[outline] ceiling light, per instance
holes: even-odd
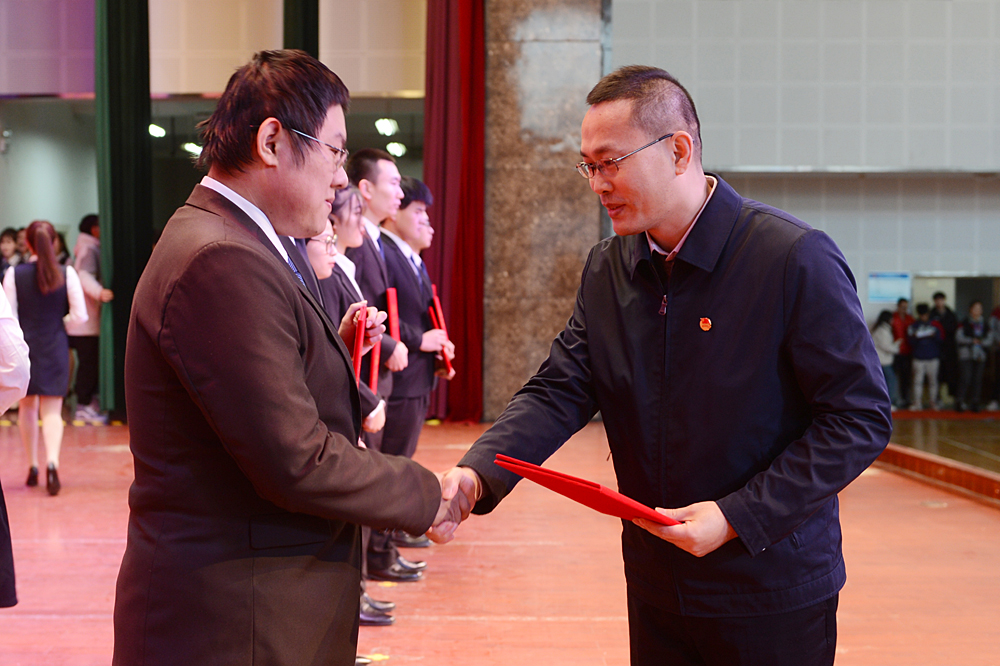
[[[182,148],[193,155],[200,156],[203,148],[192,142],[187,142],[182,145]]]
[[[406,154],[407,150],[406,146],[404,144],[397,142],[392,142],[386,145],[387,152],[396,157],[401,157]]]
[[[150,124],[148,130],[150,135],[157,138],[161,138],[166,136],[166,132],[165,129],[155,124]]]
[[[385,136],[393,136],[399,132],[399,126],[396,120],[389,118],[381,118],[375,121],[375,127],[379,134]]]

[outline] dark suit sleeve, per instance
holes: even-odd
[[[312,310],[290,273],[282,276],[264,254],[237,242],[209,244],[192,259],[166,297],[159,345],[228,452],[260,496],[287,510],[384,528],[394,527],[420,534],[430,526],[439,504],[441,487],[432,473],[407,459],[382,455],[356,446],[356,416],[350,406],[351,377],[345,353],[321,326],[322,336],[316,334],[318,313]]]
[[[787,446],[774,460],[769,468],[753,477],[744,487],[718,501],[721,510],[753,556],[785,537],[868,467],[886,447],[891,431],[890,405],[883,374],[858,301],[854,281],[844,258],[826,234],[813,230],[803,235],[792,248],[786,266],[783,292],[786,336],[784,343],[791,360],[799,386],[812,410],[812,422],[800,438]]]
[[[586,319],[582,286],[578,292],[574,311],[565,328],[552,343],[549,356],[534,376],[516,393],[494,425],[480,437],[457,465],[474,468],[485,482],[486,492],[474,509],[475,513],[488,513],[510,492],[521,477],[494,464],[495,453],[502,453],[536,464],[541,464],[574,434],[586,425],[597,412],[597,404],[591,381],[590,357],[586,332]],[[593,249],[582,277],[582,282],[586,281]]]

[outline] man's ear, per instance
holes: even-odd
[[[277,157],[279,137],[281,126],[280,122],[271,116],[259,125],[255,139],[255,149],[258,156],[265,166],[274,167],[278,166],[278,157]]]
[[[686,172],[691,165],[694,158],[694,151],[693,140],[690,134],[682,130],[675,132],[673,139],[673,154],[675,174],[680,175]]]
[[[361,179],[357,185],[359,192],[366,203],[372,200],[374,186],[372,182],[366,179]]]

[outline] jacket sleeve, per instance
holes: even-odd
[[[886,447],[891,431],[890,402],[882,371],[860,307],[852,275],[842,255],[826,234],[813,230],[804,234],[793,246],[787,258],[783,289],[785,333],[783,344],[790,359],[798,386],[812,413],[811,424],[774,459],[769,468],[754,476],[744,487],[717,501],[720,508],[752,556],[784,538],[866,469]]]
[[[509,493],[521,477],[493,464],[496,453],[502,453],[536,464],[541,464],[593,418],[597,411],[596,398],[592,384],[583,294],[583,287],[594,252],[592,250],[583,274],[573,313],[564,329],[552,343],[549,356],[537,372],[513,397],[493,426],[482,435],[458,464],[475,469],[485,482],[484,494],[474,509],[474,513],[488,513]]]
[[[386,456],[356,446],[357,432],[350,394],[353,381],[345,350],[338,350],[335,339],[306,337],[317,328],[307,321],[313,314],[294,281],[281,274],[263,253],[238,243],[221,242],[205,246],[182,272],[165,299],[158,345],[232,458],[260,496],[286,510],[383,528],[398,528],[420,534],[430,526],[440,502],[440,486],[434,474],[406,458]],[[324,373],[323,393],[313,396],[305,374]],[[322,419],[317,401],[324,405]]]

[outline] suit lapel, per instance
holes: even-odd
[[[296,285],[300,292],[320,318],[326,328],[328,336],[346,359],[348,365],[352,363],[350,354],[340,336],[338,327],[334,325],[325,309],[304,284],[292,272],[284,259],[260,227],[238,206],[220,193],[197,184],[186,203],[234,222],[249,234],[257,239],[278,263],[275,270]],[[301,255],[296,248],[296,255]]]

